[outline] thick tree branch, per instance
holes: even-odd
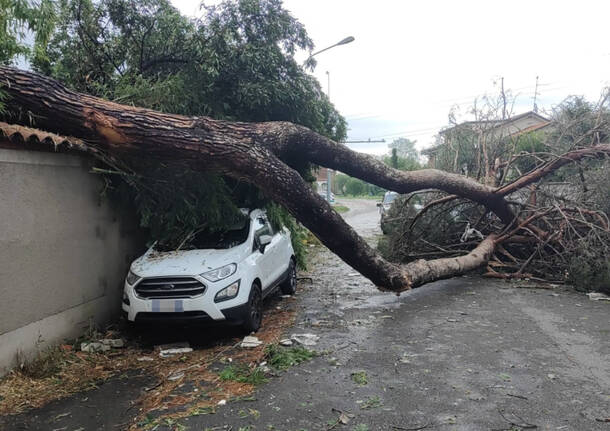
[[[497,195],[505,196],[530,184],[539,180],[545,176],[555,171],[566,164],[575,162],[587,157],[599,157],[605,154],[610,154],[610,144],[599,144],[593,146],[574,150],[564,154],[534,170],[520,177],[513,182],[496,190]]]
[[[480,267],[488,262],[494,251],[496,244],[496,235],[492,234],[486,238],[474,249],[469,253],[462,256],[451,258],[444,258],[426,261],[422,259],[410,263],[404,266],[404,270],[409,274],[412,289],[432,281],[453,277]]]
[[[507,225],[517,219],[503,195],[495,189],[463,176],[430,169],[412,172],[402,172],[388,167],[372,157],[354,152],[344,145],[334,142],[300,126],[282,122],[248,123],[220,121],[204,117],[187,117],[122,105],[72,91],[48,77],[0,66],[0,84],[10,97],[9,105],[31,112],[36,120],[35,127],[64,135],[76,137],[89,148],[100,149],[118,158],[130,159],[134,163],[143,158],[186,163],[195,169],[216,171],[246,180],[258,186],[273,199],[283,205],[333,252],[384,290],[401,291],[438,279],[460,274],[484,264],[492,254],[497,238],[492,234],[466,256],[428,261],[419,261],[403,266],[387,262],[373,249],[323,200],[318,196],[291,166],[296,166],[304,160],[341,171],[369,182],[402,193],[434,188],[477,202],[495,213]]]

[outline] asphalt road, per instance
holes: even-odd
[[[488,280],[472,276],[437,282],[400,296],[378,292],[372,284],[323,247],[315,247],[309,274],[313,281],[300,283],[297,297],[300,310],[296,326],[286,333],[313,333],[321,337],[315,349],[324,353],[313,360],[282,373],[257,390],[254,401],[233,402],[219,408],[215,414],[185,418],[179,422],[189,430],[348,430],[352,431],[433,429],[438,430],[610,430],[610,424],[599,421],[610,417],[610,304],[590,301],[585,295],[560,287],[552,290],[515,287],[521,285]],[[373,243],[379,232],[376,202],[368,200],[341,200],[352,209],[343,216],[358,231]],[[53,414],[66,408],[67,399],[41,410],[29,412],[29,417],[53,418]],[[341,411],[348,424],[336,423]],[[94,429],[118,429],[114,423]],[[3,422],[0,417],[0,429],[4,425],[28,422]],[[125,386],[123,396],[128,398],[132,392]],[[75,431],[78,427],[70,425],[65,431]]]
[[[590,301],[586,296],[564,288],[551,290],[518,288],[513,284],[472,277],[463,277],[437,282],[399,297],[376,291],[373,285],[324,248],[316,251],[311,270],[313,284],[301,283],[299,295],[302,310],[296,328],[289,332],[318,334],[321,338],[316,350],[328,352],[306,364],[291,369],[258,390],[255,401],[232,403],[219,410],[217,414],[186,419],[181,423],[197,430],[218,426],[222,429],[291,430],[401,430],[409,429],[460,430],[515,430],[524,429],[555,430],[610,430],[610,424],[597,421],[610,417],[610,304]],[[370,239],[379,234],[376,202],[368,200],[342,200],[343,204],[353,209],[343,216],[358,231]],[[339,416],[338,410],[352,416],[347,425],[332,425]],[[260,418],[239,418],[239,411],[259,410]],[[356,375],[365,376],[367,384],[359,384],[354,381]]]

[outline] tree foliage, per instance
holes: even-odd
[[[524,276],[558,281],[566,280],[582,290],[610,290],[610,221],[610,161],[606,158],[591,158],[578,164],[570,164],[546,176],[528,188],[516,191],[509,196],[522,218],[533,217],[530,232],[534,237],[521,236],[518,241],[504,243],[488,267],[488,274],[499,277]],[[486,120],[454,127],[436,151],[435,166],[451,172],[466,174],[499,187],[509,184],[571,151],[596,145],[606,141],[610,133],[610,114],[607,95],[597,104],[589,103],[581,97],[569,97],[551,113],[551,124],[542,130],[506,137],[493,132],[500,121],[487,111],[476,116]],[[395,221],[395,230],[380,241],[380,250],[389,259],[402,262],[461,255],[473,249],[482,238],[501,229],[486,209],[468,200],[432,192],[418,195],[414,194],[400,198],[388,213],[388,218]],[[419,197],[423,198],[424,210],[415,212],[412,203]],[[480,148],[484,143],[488,152],[486,160]],[[540,232],[548,232],[543,242]]]
[[[409,159],[418,160],[419,156],[419,153],[415,147],[416,141],[407,138],[401,137],[400,138],[394,139],[392,143],[388,144],[388,148],[390,149],[392,154],[395,150],[397,156],[405,159]]]
[[[52,26],[54,15],[54,9],[52,0],[41,0],[37,2],[26,0],[0,0],[0,46],[0,64],[11,64],[19,54],[25,58],[43,59],[44,55],[44,47],[52,30]],[[26,39],[32,35],[33,43],[28,44]]]
[[[166,0],[111,0],[100,2],[92,0],[61,0],[55,31],[47,48],[49,62],[35,62],[35,68],[60,80],[75,89],[112,100],[179,114],[210,116],[214,118],[245,121],[285,120],[306,126],[333,139],[344,138],[346,130],[345,121],[337,112],[321,90],[319,83],[294,60],[293,55],[298,49],[310,49],[313,45],[303,26],[285,10],[279,0],[229,0],[207,8],[201,21],[185,18]]]
[[[179,114],[208,116],[219,119],[250,121],[282,120],[301,124],[335,140],[344,139],[346,131],[346,122],[329,101],[316,79],[306,73],[293,57],[298,49],[312,50],[313,44],[303,25],[284,9],[280,0],[228,0],[206,9],[203,18],[196,20],[184,17],[166,0],[60,0],[54,3],[54,26],[39,49],[43,54],[32,58],[32,66],[38,71],[54,77],[76,90],[119,102]],[[179,245],[184,237],[204,224],[220,229],[230,226],[240,207],[270,205],[254,187],[234,184],[231,180],[212,174],[202,176],[180,166],[146,166],[133,173],[128,165],[121,176],[112,178],[113,195],[135,204],[143,226],[150,231],[151,239]],[[295,248],[299,248],[297,225],[285,215],[274,217],[292,227]],[[306,163],[299,169],[303,176],[308,177],[310,166]]]

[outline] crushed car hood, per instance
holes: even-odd
[[[197,275],[220,267],[232,263],[238,263],[246,257],[248,247],[244,244],[228,249],[202,249],[178,251],[160,252],[151,248],[142,256],[134,261],[131,266],[132,271],[141,277],[153,277],[177,275]]]

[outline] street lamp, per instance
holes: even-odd
[[[306,62],[310,59],[316,55],[328,50],[334,47],[347,44],[352,42],[356,39],[352,36],[349,36],[334,44],[316,52],[312,54],[307,58]]]
[[[349,36],[332,45],[318,51],[312,54],[305,60],[304,65],[305,65],[315,56],[321,53],[337,46],[344,45],[352,42],[356,39],[352,36]],[[330,205],[331,201],[331,170],[327,167],[327,188],[326,193],[327,201]],[[328,71],[326,71],[327,79],[327,96],[330,101],[330,75]]]

